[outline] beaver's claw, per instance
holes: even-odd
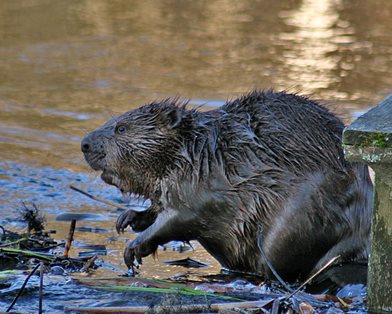
[[[136,267],[138,268],[142,263],[142,257],[140,253],[139,245],[135,245],[135,241],[133,241],[129,243],[125,249],[124,254],[124,259],[126,266],[127,264],[128,269],[131,268]]]
[[[142,258],[147,256],[151,254],[156,251],[158,245],[156,243],[155,245],[151,243],[151,242],[147,240],[143,241],[141,237],[140,236],[133,241],[129,242],[125,249],[124,254],[124,259],[125,263],[129,269],[130,268],[137,267],[142,264]]]
[[[133,226],[131,225],[137,213],[136,211],[132,210],[128,210],[124,212],[120,214],[121,215],[117,218],[116,225],[116,229],[118,233],[123,232],[127,226]]]

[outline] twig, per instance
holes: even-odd
[[[89,269],[97,258],[97,255],[95,255],[91,257],[84,265],[81,269],[81,272],[88,272]]]
[[[296,289],[288,295],[285,299],[289,299],[291,297],[299,291],[307,284],[322,272],[327,268],[341,256],[339,255],[334,257],[330,260],[321,268],[314,274],[311,276],[303,283]]]
[[[75,229],[76,225],[76,220],[72,220],[70,226],[69,232],[66,244],[64,250],[64,256],[67,257],[68,257],[69,252],[73,239]]]
[[[47,261],[52,261],[54,260],[54,256],[50,254],[41,253],[37,253],[30,251],[22,250],[11,248],[0,248],[0,252],[2,252],[14,254],[19,254],[27,256],[34,257],[38,259],[49,260]]]
[[[19,239],[15,241],[6,243],[5,244],[1,244],[0,247],[5,247],[12,246],[14,245],[22,242],[27,240],[29,239],[25,237],[20,239]]]
[[[265,253],[262,246],[261,239],[261,228],[259,228],[259,231],[257,237],[257,245],[259,249],[261,254],[270,270],[273,274],[275,277],[280,283],[288,292],[292,292],[293,290],[281,277],[270,262]]]
[[[18,293],[11,304],[6,311],[7,312],[11,311],[11,310],[22,293],[26,285],[30,278],[40,266],[40,264],[37,264],[36,266],[27,277],[24,282],[22,286],[18,292]]]
[[[274,300],[273,303],[271,311],[271,314],[277,314],[279,313],[280,303],[280,299],[278,298]]]
[[[42,310],[43,296],[43,278],[44,268],[44,264],[41,260],[40,265],[40,278],[39,295],[39,308],[38,313],[41,314],[42,314]]]
[[[225,272],[232,274],[244,275],[247,276],[258,277],[262,279],[265,279],[265,276],[260,273],[250,272],[236,270],[228,269],[230,268],[221,267],[221,269],[224,273]]]
[[[64,243],[61,243],[57,244],[49,246],[44,247],[44,246],[39,249],[43,250],[49,250],[53,248],[60,247],[64,245]]]
[[[113,207],[120,208],[125,210],[129,210],[130,209],[120,204],[110,201],[96,197],[72,185],[68,186],[75,191],[76,191],[94,200],[113,206]]]
[[[209,306],[202,304],[184,305],[180,306],[174,305],[169,308],[174,313],[197,313],[204,312],[207,310],[213,312],[218,312],[235,308],[239,308],[244,309],[244,308],[263,307],[265,304],[270,302],[271,300],[267,301],[264,300],[260,301],[248,301],[244,302],[224,303],[214,303]],[[66,308],[65,311],[67,313],[71,312],[74,313],[145,313],[151,311],[151,307],[145,306],[133,306],[131,307],[82,307]],[[153,307],[154,313],[164,313],[167,308],[168,307],[158,306]]]

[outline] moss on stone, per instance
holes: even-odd
[[[389,146],[389,138],[390,134],[387,134],[379,132],[377,133],[373,133],[366,136],[362,142],[362,143],[353,146],[360,147],[370,147],[385,148]]]

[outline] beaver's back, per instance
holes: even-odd
[[[272,91],[262,92],[255,91],[247,95],[225,104],[221,109],[229,114],[219,124],[231,127],[233,116],[242,116],[244,125],[248,128],[249,136],[254,137],[254,148],[265,162],[272,162],[275,166],[284,167],[298,174],[328,168],[345,170],[348,165],[345,161],[341,144],[341,137],[344,125],[338,118],[326,109],[310,99],[300,96],[283,92],[276,93]],[[243,133],[238,138],[232,137],[233,147],[238,140],[238,150],[242,149]]]

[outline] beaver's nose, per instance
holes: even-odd
[[[81,150],[83,153],[87,153],[91,150],[91,146],[92,146],[90,142],[90,139],[87,137],[86,137],[82,140],[81,145]]]

